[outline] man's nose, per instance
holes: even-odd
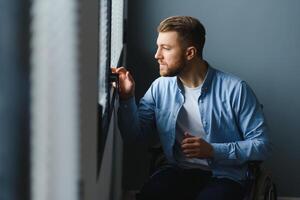
[[[159,49],[158,48],[155,54],[155,59],[160,59],[161,57],[161,53]]]

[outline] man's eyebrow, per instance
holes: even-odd
[[[164,46],[171,47],[171,45],[165,44],[155,44],[158,46]]]

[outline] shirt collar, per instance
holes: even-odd
[[[215,69],[213,68],[208,64],[208,68],[205,79],[204,80],[202,87],[202,92],[208,92],[208,91],[210,88],[215,72]]]
[[[215,73],[215,69],[212,67],[211,67],[209,63],[207,63],[208,67],[206,75],[204,81],[202,85],[202,92],[207,93],[211,85],[212,81],[213,78]],[[176,75],[176,78],[177,86],[180,92],[182,93],[183,89],[183,85],[179,78]]]

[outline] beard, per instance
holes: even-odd
[[[169,69],[166,71],[160,70],[160,75],[164,77],[173,77],[179,75],[183,69],[180,65],[179,67],[178,67],[175,69]]]
[[[187,64],[185,60],[183,59],[175,65],[171,67],[170,67],[167,65],[162,65],[165,67],[161,68],[160,69],[160,75],[164,77],[172,77],[177,76],[186,68]]]

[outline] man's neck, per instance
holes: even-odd
[[[198,58],[186,64],[188,65],[186,66],[184,71],[181,72],[178,76],[178,77],[185,86],[192,88],[194,88],[202,84],[204,80],[208,69],[208,65],[207,62],[199,58]]]

